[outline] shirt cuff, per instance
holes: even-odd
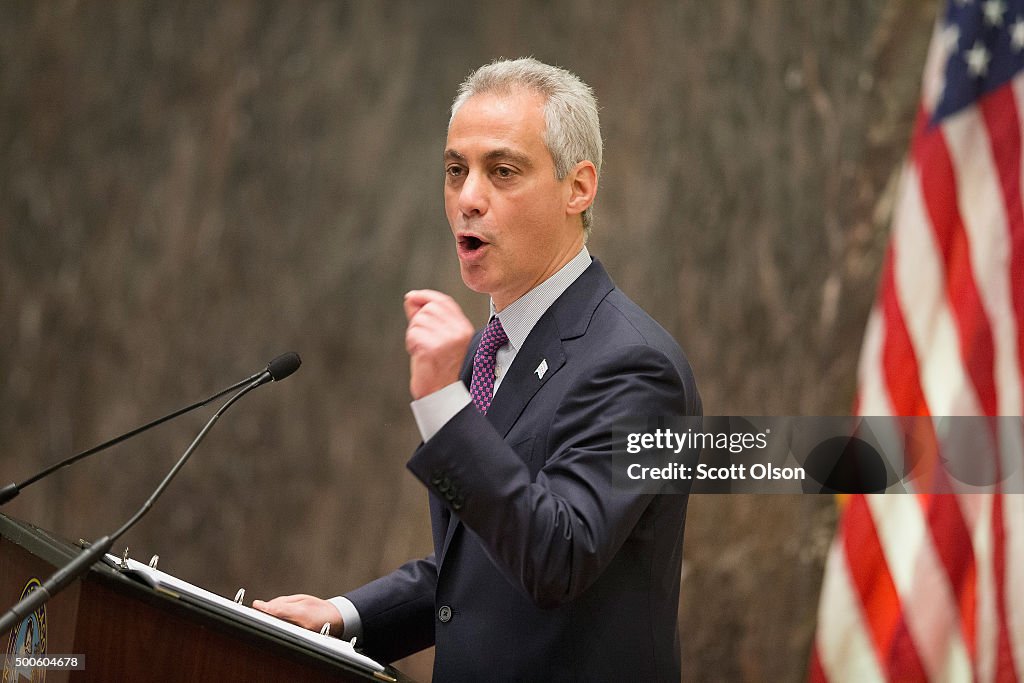
[[[343,621],[343,632],[339,637],[344,640],[349,640],[362,637],[362,627],[360,615],[354,604],[347,597],[339,596],[327,600],[338,609]]]
[[[471,402],[470,392],[460,380],[419,399],[412,401],[410,405],[423,441],[427,441],[433,436],[453,417]]]

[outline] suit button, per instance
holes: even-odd
[[[438,489],[441,493],[445,493],[450,490],[452,485],[450,479],[447,477],[443,477],[441,481],[438,485]]]
[[[443,623],[449,622],[452,616],[452,612],[450,606],[445,605],[438,609],[438,616],[439,620]]]

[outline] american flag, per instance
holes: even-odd
[[[856,412],[861,415],[1021,415],[1024,356],[1024,214],[1022,207],[1022,125],[1024,106],[1024,0],[952,0],[937,23],[925,68],[920,108],[902,178],[876,304],[869,318],[860,360]],[[1024,495],[919,493],[912,495],[853,495],[847,500],[827,562],[809,678],[813,681],[1014,681],[1024,679]]]

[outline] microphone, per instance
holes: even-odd
[[[103,536],[97,539],[66,565],[58,570],[38,588],[32,591],[0,617],[0,635],[1,637],[85,572],[111,548],[116,540],[136,524],[152,507],[155,502],[186,463],[198,445],[226,410],[248,392],[270,381],[280,381],[296,371],[301,363],[298,354],[288,353],[274,359],[264,371],[247,380],[248,384],[234,395],[212,416],[181,457],[142,506],[128,521],[112,534]]]
[[[212,396],[114,438],[59,462],[18,484],[12,482],[0,488],[0,505],[5,504],[19,494],[21,490],[56,471],[117,444],[183,414],[204,406],[226,394],[248,384],[258,382],[257,386],[270,381],[280,381],[297,370],[301,363],[299,355],[293,351],[278,356],[269,362],[266,369],[223,390]]]
[[[265,373],[269,375],[271,381],[281,381],[295,372],[301,364],[301,360],[298,354],[294,352],[288,352],[273,359],[267,366]]]

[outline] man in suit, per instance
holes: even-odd
[[[445,152],[445,205],[466,286],[491,298],[492,319],[478,335],[453,299],[433,290],[412,291],[405,296],[412,410],[424,440],[407,465],[429,490],[434,553],[330,602],[301,594],[254,605],[312,629],[330,621],[334,634],[356,636],[368,654],[390,662],[435,643],[435,680],[678,680],[680,673],[677,614],[686,496],[628,492],[612,486],[612,430],[620,418],[700,415],[701,405],[689,365],[673,338],[618,289],[585,247],[601,164],[601,142],[596,103],[589,88],[571,73],[527,58],[482,66],[464,82],[453,105]]]

